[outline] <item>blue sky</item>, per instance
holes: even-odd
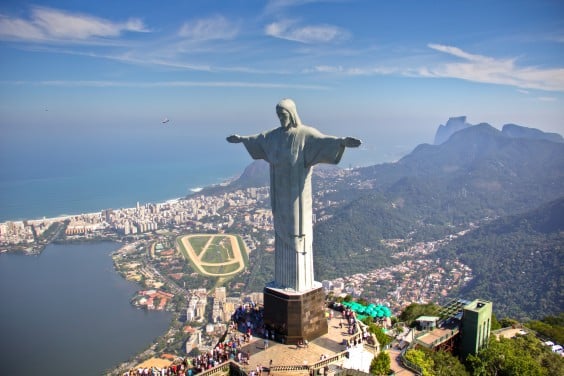
[[[175,158],[191,158],[192,145],[207,146],[212,153],[236,153],[242,161],[249,157],[225,143],[224,137],[232,133],[251,134],[278,126],[274,108],[279,99],[289,97],[295,99],[302,120],[328,134],[357,136],[365,143],[352,162],[364,164],[396,159],[420,143],[432,142],[437,127],[452,116],[466,115],[471,124],[487,122],[499,129],[508,122],[564,134],[564,2],[539,0],[523,1],[464,1],[282,0],[260,1],[247,0],[139,1],[4,1],[0,2],[0,135],[0,165],[6,166],[24,154],[40,163],[44,156],[57,156],[61,159],[96,158],[100,153],[137,156],[142,153],[169,154]],[[165,116],[171,120],[165,126],[160,123]]]

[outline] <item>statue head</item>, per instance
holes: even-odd
[[[277,114],[280,120],[281,126],[285,128],[294,127],[298,127],[302,124],[297,112],[296,106],[293,100],[288,98],[283,99],[277,104],[276,109]]]

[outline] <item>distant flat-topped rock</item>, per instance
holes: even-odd
[[[438,145],[443,143],[449,139],[451,135],[463,129],[467,128],[472,125],[466,122],[466,116],[460,116],[458,117],[452,117],[447,121],[446,125],[440,125],[435,135],[434,144]]]

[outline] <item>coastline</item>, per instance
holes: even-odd
[[[5,177],[0,183],[0,222],[36,220],[77,215],[81,213],[89,213],[110,208],[125,208],[134,206],[136,202],[160,202],[189,196],[195,192],[192,190],[220,184],[239,174],[245,166],[238,163],[229,163],[219,166],[215,160],[210,167],[203,164],[188,164],[165,160],[150,164],[144,163],[117,162],[103,169],[98,166],[91,166],[76,172],[71,171],[64,176],[55,170],[52,177],[40,179],[24,176]],[[41,173],[46,175],[48,170]],[[21,167],[25,171],[25,166]]]
[[[13,303],[2,308],[2,316],[12,324],[4,329],[5,348],[10,356],[4,370],[9,374],[61,373],[68,374],[74,370],[82,368],[84,375],[105,374],[127,359],[134,359],[142,351],[169,331],[174,315],[170,312],[148,312],[137,309],[129,303],[130,299],[142,285],[125,280],[113,266],[111,255],[124,245],[109,241],[79,244],[51,244],[42,256],[32,259],[15,254],[7,255],[0,260],[4,283],[2,296]],[[32,357],[36,362],[23,361]],[[85,361],[91,365],[83,369]],[[38,316],[37,305],[42,307]],[[15,286],[7,285],[9,279]]]
[[[95,211],[89,211],[73,213],[61,213],[53,216],[39,215],[34,215],[36,216],[2,219],[0,220],[0,224],[10,222],[36,222],[48,220],[53,221],[62,221],[80,215],[92,215],[97,214],[105,210],[111,210],[109,206]],[[187,189],[187,194],[184,196],[180,196],[158,200],[152,200],[144,202],[144,204],[160,204],[174,202],[188,198],[208,188],[219,186],[227,186],[241,175],[234,175],[227,178],[219,178],[220,182],[216,183],[199,186],[195,186]],[[120,206],[118,207],[126,209],[131,207]]]
[[[65,232],[75,223],[79,221],[92,222],[96,219],[105,219],[104,212],[113,211],[110,209],[103,209],[99,211],[91,211],[78,214],[61,214],[51,217],[44,216],[16,221],[6,221],[0,223],[0,253],[19,252],[29,255],[38,255],[50,244],[63,245],[68,244],[95,243],[110,241],[121,244],[118,249],[112,252],[111,257],[134,244],[142,244],[147,248],[154,238],[170,232],[163,227],[156,231],[150,231],[146,233],[128,234],[114,226],[111,230],[103,226],[101,231],[92,233],[87,231],[74,235]],[[127,360],[122,359],[112,370],[106,370],[111,374],[130,365],[136,365],[139,361],[152,354],[157,353],[159,348],[167,345],[177,331],[175,327],[178,323],[178,316],[187,303],[184,298],[188,291],[179,287],[177,283],[168,278],[162,278],[164,291],[176,291],[176,298],[166,310],[173,315],[167,328],[144,349],[140,351]],[[195,187],[190,189],[190,193],[185,196],[168,199],[157,203],[138,204],[136,207],[114,210],[113,213],[123,213],[116,216],[130,215],[132,219],[142,217],[141,212],[147,208],[164,207],[162,208],[180,207],[184,201],[197,200],[203,200],[205,194],[201,192],[207,188],[227,185],[239,177],[233,176],[218,183],[202,187]],[[6,227],[20,227],[27,237],[22,237],[20,241],[10,245],[6,243]],[[120,267],[114,263],[112,270],[117,276],[125,281],[131,281]],[[138,294],[141,289],[149,288],[144,281],[134,281]],[[147,311],[147,309],[136,307],[129,298],[128,305],[135,309]],[[139,268],[153,268],[151,260]]]

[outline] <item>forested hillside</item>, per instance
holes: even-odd
[[[440,145],[421,145],[397,163],[372,166],[360,170],[361,180],[372,183],[372,189],[365,192],[352,201],[335,210],[333,217],[316,225],[314,246],[318,256],[317,268],[324,278],[350,271],[345,260],[362,260],[357,264],[361,269],[373,267],[375,260],[386,261],[385,253],[380,250],[379,240],[394,238],[410,238],[414,240],[434,240],[468,227],[469,223],[531,210],[547,202],[564,196],[564,144],[542,140],[507,137],[489,125],[478,125],[457,132],[446,142]],[[338,260],[337,265],[331,265],[331,260]],[[366,255],[365,249],[370,249],[370,255]]]
[[[500,317],[513,317],[522,320],[560,314],[564,308],[564,295],[561,290],[564,283],[564,268],[562,262],[564,254],[564,197],[527,213],[503,218],[484,225],[453,241],[435,256],[450,258],[457,257],[473,269],[475,278],[460,292],[468,297],[488,299],[495,302],[495,310]]]

